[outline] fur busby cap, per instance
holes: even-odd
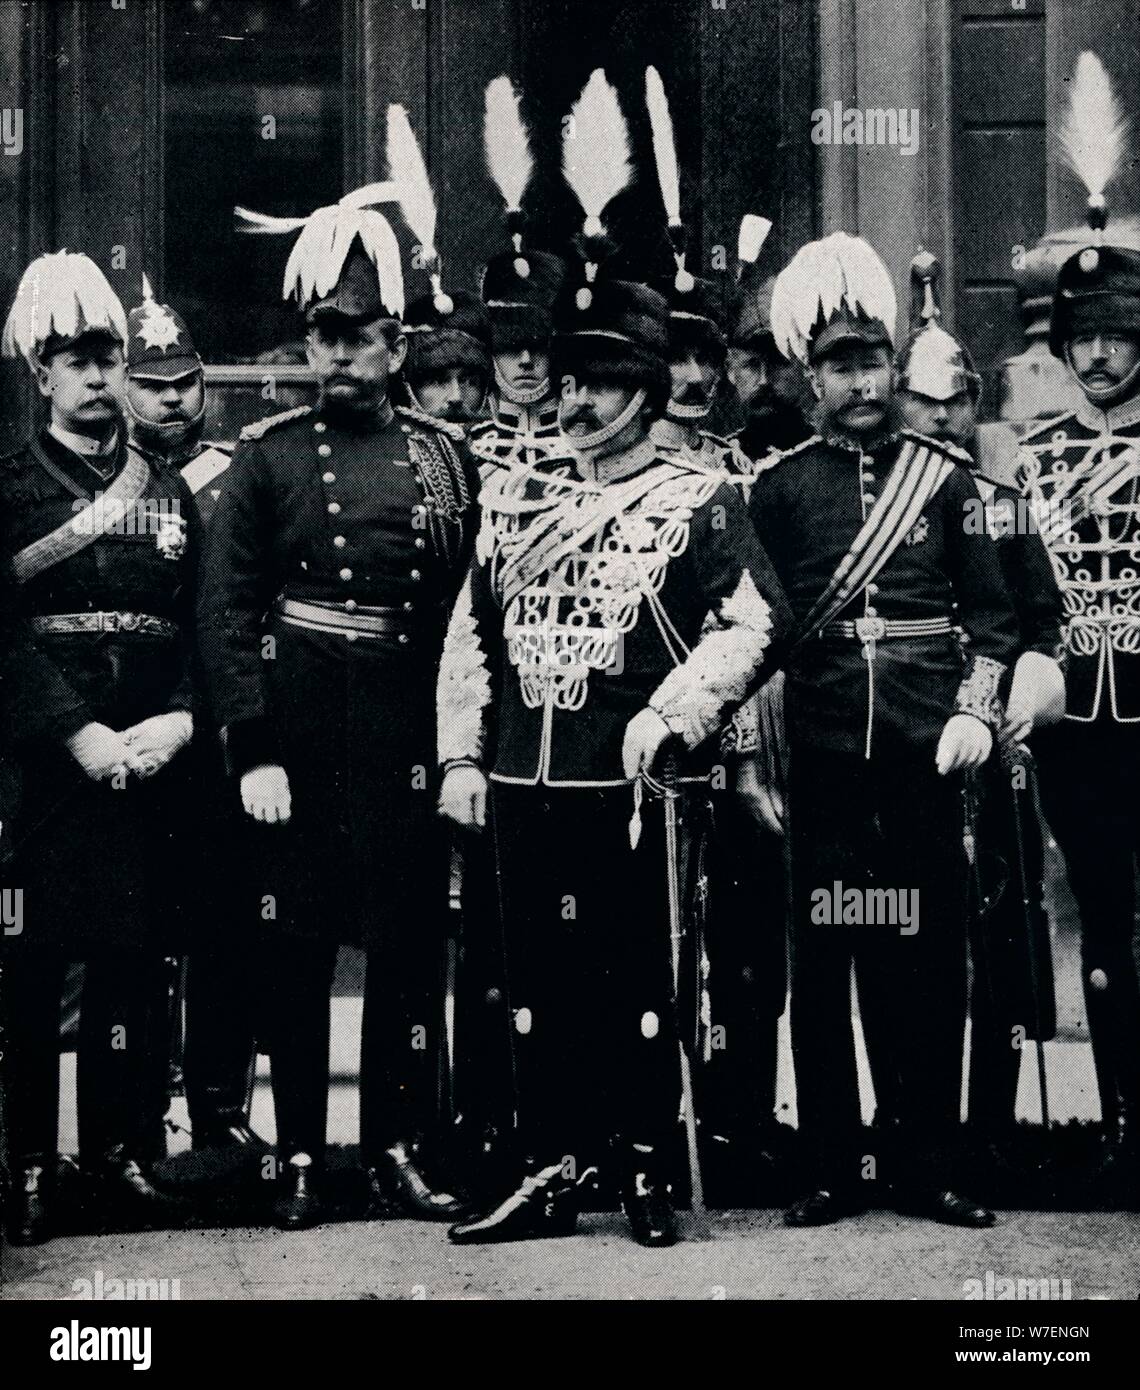
[[[468,291],[456,291],[448,296],[448,312],[441,312],[438,295],[433,292],[422,295],[409,303],[405,310],[404,325],[408,343],[408,356],[405,370],[409,377],[461,366],[486,375],[491,371],[492,327],[487,310],[479,297]]]
[[[645,284],[608,278],[595,280],[589,302],[584,308],[573,283],[568,283],[560,293],[553,309],[552,376],[593,373],[648,388],[654,404],[663,404],[669,395],[669,317],[667,301],[657,292]]]
[[[110,338],[125,346],[127,339],[127,317],[121,303],[100,268],[86,255],[63,250],[33,259],[23,274],[3,332],[3,354],[8,357],[23,356],[32,364],[94,333]]]
[[[723,358],[726,344],[722,326],[723,318],[719,285],[710,280],[690,276],[679,286],[679,276],[666,276],[654,284],[668,304],[670,351],[674,353],[692,348]]]
[[[566,263],[553,253],[528,250],[521,256],[512,251],[492,257],[487,263],[481,282],[481,296],[491,320],[495,350],[509,350],[530,343],[547,343],[551,332],[551,309],[566,274]],[[520,259],[526,268],[526,275],[519,274]]]
[[[1065,343],[1078,334],[1102,331],[1140,335],[1140,253],[1130,249],[1105,245],[1086,247],[1069,257],[1060,268],[1055,288],[1049,331],[1049,346],[1055,356],[1064,357]]]
[[[155,300],[146,275],[142,280],[143,302],[128,314],[127,365],[129,376],[143,380],[174,380],[201,369],[203,365],[185,321],[174,309]]]

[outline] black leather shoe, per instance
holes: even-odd
[[[104,1156],[95,1172],[100,1200],[107,1215],[113,1222],[144,1227],[159,1226],[170,1221],[180,1210],[179,1205],[157,1189],[146,1176],[137,1161],[126,1154],[121,1144]]]
[[[900,1213],[928,1218],[942,1224],[979,1229],[993,1227],[996,1219],[993,1212],[949,1190],[937,1191],[921,1191],[904,1195],[897,1205],[897,1209]]]
[[[271,1220],[280,1230],[305,1230],[320,1224],[323,1218],[322,1205],[313,1174],[314,1167],[311,1157],[305,1153],[295,1153],[283,1166],[278,1181],[278,1193],[271,1207]]]
[[[847,1216],[857,1214],[864,1208],[851,1197],[842,1195],[834,1190],[821,1188],[809,1193],[784,1212],[784,1224],[791,1227],[810,1227],[830,1224]]]
[[[573,1185],[567,1182],[560,1163],[535,1169],[510,1195],[486,1213],[452,1226],[448,1233],[451,1242],[457,1244],[476,1244],[573,1235],[578,1215],[577,1196]]]
[[[31,1163],[17,1169],[13,1177],[9,1214],[6,1223],[8,1242],[14,1246],[28,1246],[42,1244],[49,1238],[45,1191],[47,1179],[46,1167],[41,1163]]]
[[[369,1216],[376,1219],[401,1216],[424,1220],[453,1221],[465,1212],[465,1204],[452,1194],[433,1190],[426,1181],[417,1164],[418,1155],[414,1146],[398,1143],[383,1153],[379,1162],[368,1169],[370,1193]]]
[[[628,1166],[621,1183],[621,1205],[630,1225],[633,1237],[640,1245],[648,1247],[665,1247],[674,1245],[678,1239],[677,1217],[671,1202],[668,1184],[657,1174],[654,1156],[651,1152],[635,1150],[632,1156],[632,1166]]]

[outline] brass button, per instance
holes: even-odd
[[[414,605],[412,601],[409,600],[404,602],[403,606],[404,610],[409,612],[414,610]]]
[[[421,573],[417,568],[410,571],[410,578],[414,581],[418,581],[422,578]]]
[[[346,537],[339,535],[333,538],[333,543],[336,548],[343,548],[346,544]]]
[[[325,472],[322,476],[323,482],[327,484],[332,483],[336,481],[335,475],[331,472]]]
[[[411,427],[406,423],[401,423],[401,430],[405,433],[410,433]]]
[[[862,499],[863,503],[870,506],[873,506],[876,500],[875,495],[864,493]]]
[[[354,612],[357,608],[357,602],[351,599],[345,600],[344,606],[347,611]]]
[[[417,537],[415,540],[415,548],[422,550],[426,547],[426,541],[421,537]]]
[[[340,569],[339,574],[340,579],[347,582],[353,578],[353,571],[348,567]]]
[[[871,472],[864,472],[862,475],[862,481],[865,483],[873,483],[875,480],[875,475]]]
[[[875,597],[879,592],[879,586],[873,582],[866,585],[866,591],[869,597]]]
[[[409,641],[409,636],[405,633],[400,633],[398,636],[398,642],[402,644],[407,644]]]
[[[322,457],[326,457],[330,456],[332,451],[330,445],[323,443],[318,446],[317,451],[318,455]]]
[[[345,635],[346,641],[352,642],[356,640],[358,634],[353,630],[346,630]]]
[[[325,423],[321,421],[314,422],[314,431],[317,433],[324,433],[327,427]]]
[[[330,502],[327,507],[327,509],[330,515],[336,515],[340,513],[341,507],[339,503],[335,502]]]
[[[865,616],[871,618],[878,617],[877,610],[873,607],[869,606],[865,608]]]

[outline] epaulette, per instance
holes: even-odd
[[[466,434],[464,426],[433,417],[421,410],[408,406],[396,406],[395,414],[414,421],[431,429],[443,434],[455,443],[465,442]]]
[[[961,466],[971,471],[975,461],[968,452],[958,446],[943,440],[939,440],[910,429],[905,429],[900,432],[904,438],[918,441],[929,447],[941,452]]]
[[[302,418],[313,411],[313,406],[303,405],[251,423],[243,427],[239,436],[240,441],[259,440],[269,432],[291,421]]]

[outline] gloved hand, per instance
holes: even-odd
[[[627,724],[623,740],[622,758],[625,775],[630,778],[636,777],[640,772],[649,770],[661,746],[670,735],[671,731],[661,716],[653,708],[647,707],[637,713]]]
[[[446,816],[462,828],[482,830],[486,824],[487,779],[480,769],[469,764],[462,764],[449,768],[445,773],[439,794],[438,807],[439,814]]]
[[[241,779],[241,796],[245,811],[256,820],[268,824],[283,824],[289,821],[291,813],[291,800],[288,778],[284,768],[277,765],[260,765],[245,772]]]
[[[766,785],[761,775],[759,758],[745,756],[738,764],[735,786],[736,794],[758,825],[766,831],[780,836],[784,834],[783,818],[784,812],[782,795],[778,788]]]
[[[123,731],[122,737],[136,755],[142,767],[139,776],[150,776],[162,768],[193,736],[193,718],[187,711],[175,711],[151,717]]]
[[[942,732],[936,755],[936,764],[939,773],[943,775],[956,770],[981,766],[989,756],[993,746],[993,736],[988,726],[975,716],[966,714],[954,714],[947,722]]]
[[[101,723],[91,722],[84,726],[67,740],[66,746],[88,777],[94,780],[108,780],[119,770],[124,768],[141,774],[142,764],[122,734]]]
[[[1003,742],[1020,743],[1026,739],[1034,727],[1056,722],[1063,717],[1065,708],[1065,684],[1062,669],[1055,660],[1039,652],[1027,651],[1020,656],[1015,666],[1001,734]]]

